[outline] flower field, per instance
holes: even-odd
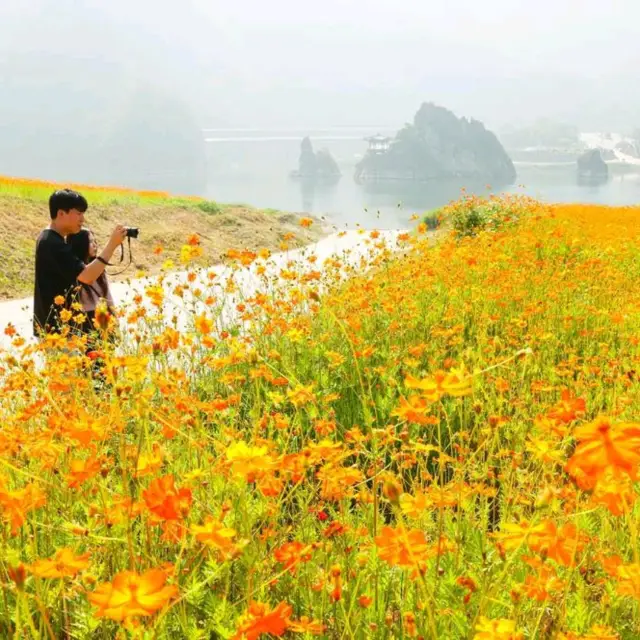
[[[74,189],[86,194],[93,203],[108,202],[115,199],[121,202],[130,201],[164,201],[173,197],[169,193],[157,191],[142,191],[123,187],[107,186],[98,186],[82,184],[58,184],[48,181],[38,179],[4,176],[0,176],[0,194],[46,201],[56,188],[67,188]],[[201,198],[183,198],[188,201],[199,202]]]
[[[189,329],[158,320],[170,315],[161,279],[121,313],[122,334],[115,342],[108,340],[116,319],[97,314],[102,346],[86,355],[71,333],[28,348],[19,335],[12,336],[16,352],[0,359],[0,638],[146,639],[368,638],[613,640],[640,638],[640,559],[638,486],[640,463],[640,210],[577,205],[549,206],[518,198],[481,202],[470,197],[442,211],[455,230],[433,243],[424,224],[398,238],[402,252],[391,250],[372,232],[366,270],[337,257],[323,264],[287,265],[269,288],[237,303],[235,320],[223,327],[218,321],[222,302],[213,285],[235,292],[233,279],[220,283],[194,267],[183,295]],[[227,257],[240,270],[253,262],[259,274],[269,255],[237,250]],[[198,252],[195,239],[182,253]]]

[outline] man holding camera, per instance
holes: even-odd
[[[50,197],[49,204],[51,222],[48,228],[42,231],[37,239],[35,265],[34,310],[34,335],[39,336],[43,333],[56,332],[60,326],[59,311],[71,305],[73,292],[79,283],[90,285],[101,275],[117,247],[122,244],[127,234],[127,228],[120,224],[115,227],[107,244],[101,254],[88,264],[76,257],[66,242],[67,236],[79,232],[84,223],[84,215],[88,207],[87,200],[78,192],[67,189],[55,191]],[[56,303],[61,298],[65,300],[62,305]]]

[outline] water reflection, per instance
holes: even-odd
[[[367,228],[396,228],[409,226],[413,213],[421,214],[444,205],[466,193],[480,195],[503,192],[524,194],[549,202],[589,202],[616,205],[628,205],[640,202],[640,175],[613,176],[606,184],[582,186],[577,183],[575,170],[561,171],[541,171],[527,168],[519,171],[517,182],[511,185],[488,185],[480,183],[446,181],[418,184],[397,183],[357,185],[347,172],[337,184],[316,184],[291,180],[285,175],[250,173],[239,176],[211,175],[204,195],[222,202],[250,204],[257,207],[272,208],[327,217],[341,228],[352,228],[358,225]]]
[[[201,195],[225,203],[244,203],[258,207],[325,216],[341,228],[365,227],[396,228],[409,226],[413,214],[420,214],[442,206],[466,193],[480,195],[504,192],[525,194],[549,202],[590,202],[617,205],[628,205],[640,202],[640,173],[620,175],[620,169],[611,167],[609,182],[596,185],[578,185],[576,166],[516,165],[518,175],[516,183],[509,185],[488,185],[474,181],[441,180],[417,184],[398,182],[358,185],[353,178],[356,164],[367,146],[356,138],[323,142],[339,164],[343,176],[337,183],[327,184],[289,179],[289,172],[299,164],[300,141],[271,139],[260,142],[230,141],[209,144],[207,186]]]
[[[444,205],[459,198],[466,193],[482,195],[487,195],[493,191],[501,191],[509,185],[499,185],[493,189],[487,185],[479,182],[462,182],[458,180],[445,180],[422,183],[393,182],[359,185],[344,177],[339,183],[327,184],[298,181],[301,208],[304,213],[325,215],[337,225],[347,227],[353,226],[395,228],[408,225],[415,213],[421,214]]]
[[[440,207],[449,202],[458,199],[465,193],[478,195],[502,191],[513,185],[507,184],[487,185],[486,182],[451,180],[436,180],[419,183],[398,182],[376,183],[367,184],[362,187],[364,192],[371,202],[384,207],[393,206],[399,203],[405,207],[419,209],[425,211]]]

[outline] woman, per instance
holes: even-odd
[[[95,330],[94,321],[96,310],[101,304],[105,304],[110,314],[114,314],[114,304],[109,285],[107,275],[104,271],[91,285],[81,284],[79,291],[78,300],[82,305],[86,321],[79,329],[90,336]],[[67,241],[75,255],[87,264],[91,262],[99,254],[95,236],[91,230],[83,228],[79,233],[67,236]]]

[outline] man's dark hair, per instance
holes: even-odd
[[[83,213],[88,209],[88,203],[84,196],[74,190],[66,189],[62,189],[54,192],[49,199],[49,207],[51,219],[55,219],[59,210],[68,212],[72,209],[75,209]]]

